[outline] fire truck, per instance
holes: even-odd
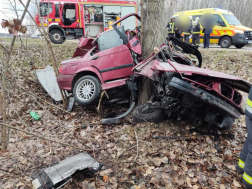
[[[35,19],[37,24],[40,26],[48,27],[49,35],[51,42],[55,44],[62,44],[66,40],[67,36],[71,36],[75,38],[79,38],[83,36],[90,37],[95,37],[102,32],[111,29],[111,25],[113,22],[130,13],[137,13],[137,5],[135,1],[127,0],[85,0],[69,0],[65,1],[61,0],[41,0],[39,4],[40,10],[39,14],[37,14]],[[125,30],[130,29],[134,29],[137,24],[137,20],[133,17],[122,22],[117,25],[124,25]]]

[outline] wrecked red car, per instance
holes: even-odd
[[[198,125],[202,123],[206,123],[212,126],[216,126],[221,129],[227,129],[231,128],[235,120],[239,118],[245,112],[245,103],[242,95],[238,90],[249,92],[251,84],[237,77],[218,72],[205,69],[194,66],[187,61],[182,62],[182,59],[187,57],[183,54],[180,54],[181,58],[176,57],[178,51],[172,50],[169,41],[176,41],[177,39],[171,37],[164,45],[160,47],[158,52],[154,53],[146,60],[145,60],[134,68],[134,74],[147,76],[154,81],[156,91],[152,95],[151,101],[139,106],[134,109],[133,116],[136,121],[151,121],[158,122],[168,118],[166,117],[174,117],[178,120],[188,120]]]
[[[114,29],[101,33],[96,39],[88,38],[81,38],[77,49],[72,59],[61,62],[57,81],[61,89],[73,92],[74,97],[76,102],[81,105],[92,105],[97,103],[100,98],[100,95],[102,91],[121,86],[126,84],[128,77],[133,74],[132,70],[137,63],[142,60],[139,36],[140,36],[140,30],[138,26],[133,30],[125,30],[124,26],[117,27],[117,25],[113,24]],[[136,14],[130,14],[115,22],[118,23],[127,18],[134,16],[140,21],[140,17]],[[114,93],[123,92],[119,90],[118,92],[112,92]],[[123,97],[120,98],[125,101]]]
[[[127,115],[134,107],[137,101],[137,81],[140,76],[146,76],[152,80],[155,87],[150,101],[145,104],[137,106],[133,112],[133,117],[136,122],[143,121],[151,121],[158,122],[168,118],[174,117],[178,120],[188,120],[198,125],[202,123],[206,123],[220,129],[229,129],[237,118],[244,114],[245,104],[243,97],[238,90],[249,92],[251,84],[239,78],[230,75],[201,68],[202,61],[202,57],[199,51],[195,48],[173,37],[168,38],[160,47],[154,49],[154,52],[146,59],[142,61],[140,41],[140,27],[137,27],[133,30],[125,30],[123,26],[116,27],[118,23],[131,16],[135,16],[140,22],[140,17],[136,14],[130,14],[113,23],[113,29],[100,34],[96,39],[82,38],[76,51],[72,59],[61,62],[60,73],[57,78],[60,88],[72,92],[75,99],[80,105],[96,105],[100,98],[109,103],[126,103],[130,102],[130,108],[124,113],[116,116],[103,119],[103,123],[117,123],[119,119]],[[104,91],[109,98],[103,97]]]

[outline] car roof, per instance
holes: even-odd
[[[190,14],[205,13],[207,12],[212,13],[220,13],[233,14],[233,13],[227,10],[216,8],[207,8],[205,9],[198,9],[185,11],[175,12],[174,15],[183,14]]]

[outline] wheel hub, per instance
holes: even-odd
[[[77,93],[76,93],[78,98],[81,100],[88,100],[92,98],[94,96],[95,92],[95,85],[93,81],[88,79],[86,79],[82,81],[78,84],[77,89]]]
[[[229,42],[227,41],[229,40],[224,40],[223,43],[224,46],[227,46]]]
[[[58,41],[59,39],[60,41],[60,35],[57,33],[56,32],[53,36],[54,39]]]

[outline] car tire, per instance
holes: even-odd
[[[49,36],[52,43],[57,44],[62,44],[64,41],[65,40],[62,32],[58,29],[54,29],[50,31],[49,34],[50,34]]]
[[[235,45],[236,48],[239,49],[243,48],[245,45]]]
[[[229,48],[230,47],[232,42],[230,37],[223,37],[220,42],[220,46],[223,48]]]
[[[75,99],[76,102],[80,105],[84,106],[88,106],[97,105],[100,97],[101,91],[100,82],[97,78],[93,76],[87,75],[88,76],[83,76],[78,79],[74,86],[73,91],[73,95]]]
[[[137,106],[134,110],[132,115],[134,120],[136,123],[143,122],[153,122],[157,123],[162,121],[166,119],[166,115],[164,113],[162,109],[153,109],[149,111],[147,111],[147,107],[149,104],[147,103],[145,104],[144,104]]]

